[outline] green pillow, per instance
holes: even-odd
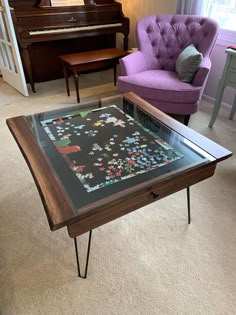
[[[199,68],[203,58],[203,55],[197,50],[193,44],[191,44],[182,51],[178,57],[176,61],[176,71],[183,82],[186,82],[191,83],[195,75],[195,74]]]

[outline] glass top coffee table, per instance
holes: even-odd
[[[7,123],[30,169],[42,200],[51,230],[56,230],[66,226],[70,237],[74,238],[78,271],[79,277],[86,278],[91,240],[92,230],[119,217],[178,191],[187,188],[188,223],[190,223],[190,194],[189,187],[213,175],[216,167],[217,163],[231,156],[231,152],[166,115],[143,100],[133,93],[128,93],[121,96],[111,97],[89,103],[32,115],[9,118]],[[86,264],[84,275],[81,275],[76,237],[89,231],[89,237]]]

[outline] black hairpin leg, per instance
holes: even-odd
[[[80,271],[80,267],[78,251],[77,240],[75,236],[74,240],[76,256],[77,266],[78,272],[78,276],[84,279],[86,279],[87,275],[88,266],[90,250],[91,243],[92,231],[91,229],[89,232],[89,238],[88,242],[87,253],[85,269],[84,275],[82,276]]]
[[[188,223],[189,225],[191,220],[190,213],[190,187],[187,187],[187,200],[188,214]]]

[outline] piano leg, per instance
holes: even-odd
[[[36,93],[33,79],[32,68],[30,56],[29,52],[28,47],[23,47],[21,53],[22,51],[22,57],[24,61],[24,65],[27,72],[31,87],[32,91],[35,93]]]
[[[128,35],[125,35],[123,41],[123,46],[125,51],[129,50],[128,49]]]

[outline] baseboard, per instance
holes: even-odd
[[[213,105],[214,105],[215,101],[215,98],[212,97],[208,95],[204,94],[203,93],[202,99]],[[226,111],[229,112],[231,111],[232,105],[229,104],[225,102],[222,102],[221,107],[222,108]]]

